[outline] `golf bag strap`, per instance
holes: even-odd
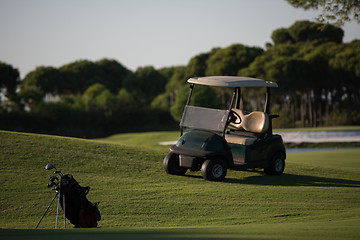
[[[85,195],[87,195],[89,193],[90,189],[90,187],[89,186],[85,187],[81,187],[80,185],[81,192]]]

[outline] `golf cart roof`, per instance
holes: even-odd
[[[190,83],[204,85],[220,87],[230,87],[234,88],[239,87],[278,87],[277,83],[265,81],[265,80],[247,77],[233,76],[211,76],[207,77],[196,77],[186,80]]]

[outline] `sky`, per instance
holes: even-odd
[[[271,41],[271,35],[273,31],[279,28],[291,26],[296,20],[307,20],[314,21],[319,12],[294,8],[284,0],[0,0],[0,61],[11,65],[19,70],[22,77],[39,66],[49,66],[58,67],[75,61],[84,59],[94,61],[105,58],[114,59],[134,72],[138,67],[151,66],[158,68],[182,65],[186,65],[191,57],[210,50],[215,47],[226,47],[235,43],[264,48],[266,43]],[[355,39],[360,39],[360,24],[353,22],[344,25],[344,42],[349,42]]]

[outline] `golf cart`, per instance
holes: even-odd
[[[263,168],[266,174],[273,175],[281,175],[284,171],[286,155],[285,148],[281,136],[272,133],[272,119],[280,116],[270,114],[270,88],[279,86],[275,83],[266,81],[259,79],[246,77],[224,76],[216,76],[212,77],[207,77],[191,78],[187,80],[190,85],[190,92],[184,110],[180,124],[181,131],[181,135],[176,144],[170,147],[170,151],[164,159],[163,166],[166,173],[176,175],[184,175],[187,170],[196,171],[200,170],[204,179],[212,181],[221,181],[226,177],[227,169],[238,170],[242,170],[256,168]],[[189,105],[192,93],[196,84],[217,87],[225,87],[233,89],[233,95],[229,108],[225,110],[193,106]],[[241,91],[243,87],[266,87],[266,94],[264,111],[258,111],[248,112],[242,109],[242,100]]]

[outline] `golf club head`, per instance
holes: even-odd
[[[49,188],[53,187],[57,184],[54,182],[50,182],[52,183],[48,183],[47,186]]]
[[[50,163],[48,163],[45,167],[46,170],[50,170],[55,168],[56,169],[54,164]]]
[[[49,181],[54,182],[56,179],[58,182],[59,179],[55,176],[51,176],[50,178],[49,176]]]

